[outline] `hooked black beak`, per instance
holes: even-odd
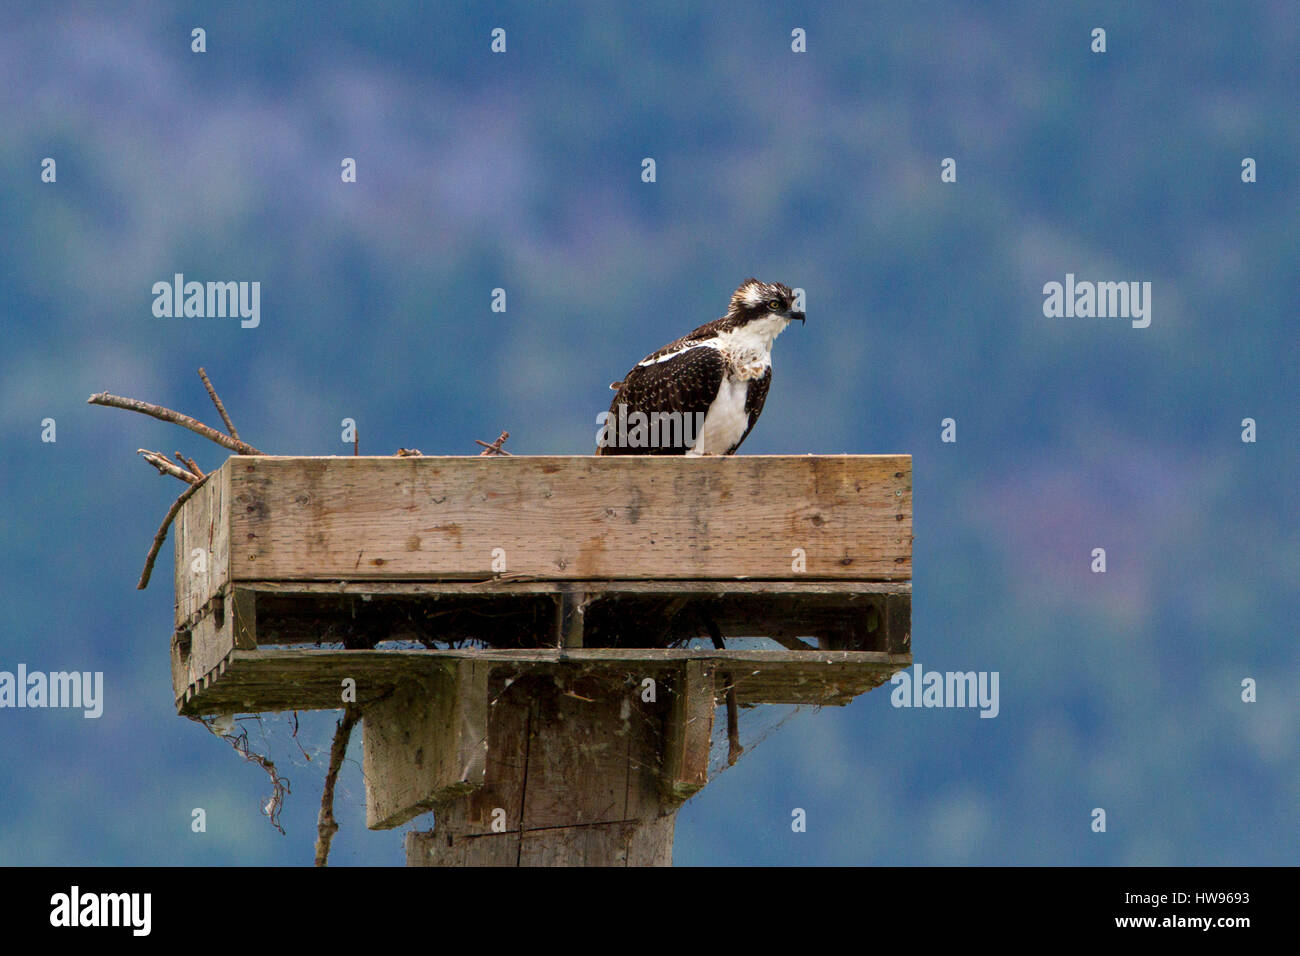
[[[790,312],[790,320],[797,320],[801,322],[801,324],[806,324],[806,317],[805,312],[802,311]]]

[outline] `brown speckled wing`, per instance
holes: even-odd
[[[638,410],[648,415],[654,412],[671,412],[704,415],[717,395],[725,372],[725,361],[717,349],[709,347],[691,348],[672,358],[649,365],[638,365],[626,375],[610,406],[611,419],[617,417],[620,403],[627,406],[626,415]],[[683,454],[688,450],[683,444],[660,447],[620,447],[610,445],[597,450],[600,455],[634,454]]]
[[[752,380],[746,395],[746,403],[745,407],[749,424],[744,433],[734,446],[727,453],[734,454],[752,430],[763,408],[768,392],[771,380],[771,368],[769,367],[762,377]]]

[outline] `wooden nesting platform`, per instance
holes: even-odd
[[[487,681],[535,673],[627,683],[662,674],[677,680],[688,665],[712,681],[716,695],[734,686],[738,703],[844,703],[910,665],[911,456],[547,457],[302,458],[233,456],[187,502],[176,519],[176,610],[171,662],[177,706],[185,714],[338,708],[344,679],[354,679],[360,705],[388,699],[403,680],[443,681],[470,664],[486,667]],[[728,641],[726,651],[711,646],[705,621],[713,621]]]

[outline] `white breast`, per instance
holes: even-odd
[[[729,376],[724,378],[717,396],[709,407],[700,433],[695,443],[687,452],[687,456],[724,455],[741,439],[749,425],[748,416],[745,410],[746,398],[750,382],[746,380],[736,380]]]
[[[730,356],[734,364],[740,367],[758,365],[765,367],[770,366],[773,340],[789,325],[789,320],[779,315],[772,315],[751,322],[740,328],[720,334],[717,338],[718,347]]]
[[[779,316],[773,316],[747,324],[742,328],[720,334],[705,344],[723,351],[733,371],[725,376],[718,394],[707,411],[700,435],[687,456],[724,455],[739,442],[749,427],[749,419],[745,407],[748,390],[752,380],[767,374],[771,367],[771,349],[773,340],[788,324],[789,320]]]

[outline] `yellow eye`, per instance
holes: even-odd
[[[781,307],[781,302],[777,299],[772,299],[767,302],[767,306],[769,310],[774,311],[778,311]]]

